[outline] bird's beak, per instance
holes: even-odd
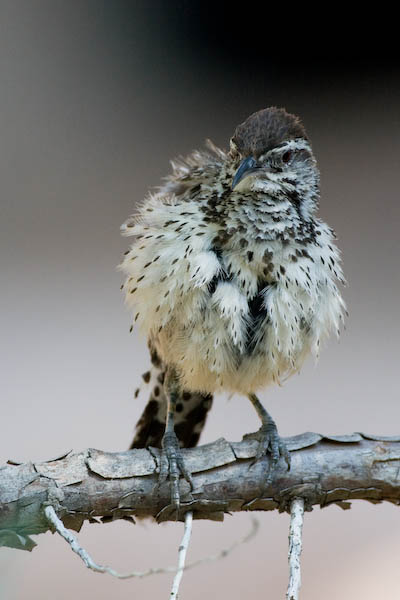
[[[256,160],[252,157],[248,157],[243,159],[240,164],[238,169],[232,181],[232,189],[233,191],[242,179],[259,168]]]

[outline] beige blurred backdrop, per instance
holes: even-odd
[[[0,459],[43,460],[69,450],[90,447],[113,451],[126,449],[145,400],[133,400],[133,392],[149,362],[145,340],[129,332],[130,320],[120,292],[121,277],[115,268],[128,242],[120,238],[119,227],[150,186],[156,186],[169,169],[169,160],[202,145],[206,137],[225,147],[236,124],[256,109],[275,104],[303,116],[322,171],[321,215],[337,231],[349,285],[344,292],[350,315],[341,341],[331,340],[317,366],[310,363],[283,387],[267,390],[262,396],[284,436],[312,430],[332,435],[357,431],[381,434],[400,434],[399,372],[399,76],[393,69],[378,65],[314,62],[301,55],[297,61],[278,61],[250,46],[230,53],[205,26],[204,14],[145,2],[61,1],[0,1],[0,114],[1,414]],[[332,507],[305,515],[302,598],[388,600],[398,596],[399,508],[355,503],[349,512]],[[172,576],[164,575],[141,580],[120,581],[89,572],[60,538],[48,534],[37,537],[38,546],[31,554],[0,548],[0,599],[12,600],[43,598],[168,598]],[[186,572],[181,589],[181,598],[283,598],[287,582],[287,515],[260,512],[261,531],[256,539],[221,561]],[[175,564],[182,524],[119,523],[84,526],[78,538],[95,559],[122,571]],[[236,440],[259,425],[247,400],[217,398],[202,439],[205,443],[221,436]],[[242,536],[250,526],[249,514],[228,516],[223,524],[195,522],[189,560],[214,553]]]

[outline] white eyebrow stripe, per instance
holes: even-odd
[[[305,149],[311,152],[311,147],[308,141],[302,138],[298,138],[293,140],[289,140],[270,150],[258,158],[258,161],[263,162],[261,161],[267,160],[270,156],[283,153],[281,151],[294,150],[301,150]]]

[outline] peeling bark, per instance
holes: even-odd
[[[185,511],[193,511],[193,517],[221,521],[228,512],[256,510],[271,510],[288,511],[293,498],[303,498],[308,512],[315,505],[322,507],[335,503],[345,509],[350,507],[350,500],[363,499],[375,503],[387,501],[400,504],[400,436],[384,437],[357,433],[343,436],[323,436],[313,432],[285,439],[292,456],[291,470],[287,471],[285,462],[281,460],[272,484],[265,488],[265,476],[269,460],[265,458],[252,465],[258,443],[249,439],[233,444],[221,438],[214,443],[183,451],[187,467],[193,474],[195,489],[191,492],[186,481],[182,480],[180,486],[182,504],[177,520],[184,520]],[[66,527],[79,531],[85,519],[93,522],[126,519],[134,523],[134,517],[154,517],[157,521],[176,520],[177,514],[168,504],[170,496],[168,483],[157,486],[157,471],[160,460],[160,450],[153,448],[112,453],[89,449],[44,462],[19,464],[10,461],[0,469],[0,545],[31,551],[36,544],[30,536],[48,531],[49,524],[44,514],[44,506],[52,505]]]

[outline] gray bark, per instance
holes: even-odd
[[[288,472],[285,462],[281,459],[272,483],[265,488],[265,479],[268,457],[253,464],[257,443],[249,438],[234,444],[220,438],[214,443],[183,451],[187,467],[193,474],[195,489],[191,492],[188,483],[182,479],[180,487],[182,505],[177,519],[183,520],[186,511],[193,511],[194,518],[223,520],[225,513],[238,511],[267,510],[287,511],[293,498],[299,497],[305,499],[305,510],[311,510],[314,505],[325,506],[335,503],[344,508],[350,508],[350,500],[362,499],[374,502],[388,501],[400,504],[400,436],[386,437],[355,433],[347,436],[323,436],[312,432],[285,439],[292,456],[292,469]],[[36,546],[30,535],[49,531],[50,526],[44,514],[44,506],[52,505],[66,527],[79,531],[84,521],[97,522],[124,518],[134,522],[134,517],[155,517],[157,521],[176,520],[176,512],[168,506],[170,494],[168,482],[157,487],[157,471],[160,461],[160,450],[151,448],[112,453],[89,449],[44,462],[20,464],[10,461],[0,469],[0,545],[29,550]]]

